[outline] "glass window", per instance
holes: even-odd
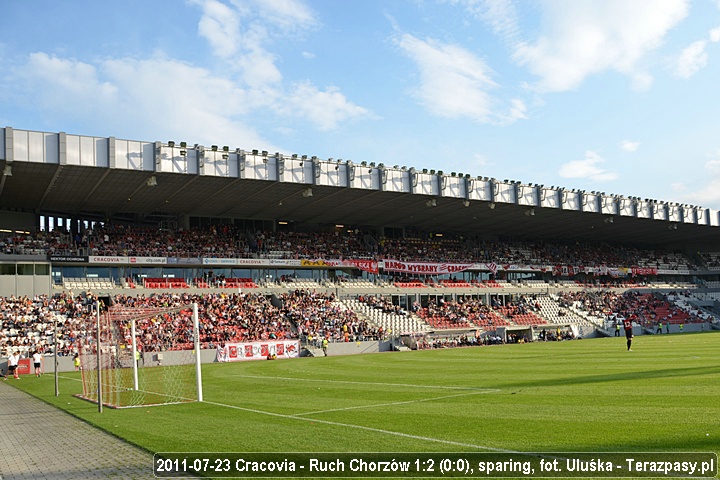
[[[15,275],[16,273],[16,268],[15,264],[0,264],[0,275]]]
[[[85,267],[81,266],[63,266],[62,271],[63,277],[68,278],[85,278],[86,276],[85,271]]]
[[[34,273],[34,264],[18,264],[17,267],[17,271],[18,275],[33,275]]]
[[[35,264],[35,275],[49,275],[50,273],[50,266],[47,264]]]

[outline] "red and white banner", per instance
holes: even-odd
[[[632,267],[631,271],[633,276],[640,275],[657,275],[658,271],[657,268]]]
[[[256,360],[265,360],[273,356],[278,359],[285,358],[297,358],[299,355],[299,340],[270,340],[250,343],[227,343],[224,348],[217,347],[216,358],[218,362],[230,362]]]
[[[405,273],[433,275],[450,274],[467,270],[471,268],[475,264],[465,263],[435,263],[413,262],[403,262],[396,260],[385,259],[383,262],[383,270]]]
[[[378,273],[378,262],[373,260],[350,259],[346,259],[342,261],[342,265],[350,265],[361,270],[371,273],[376,274]]]
[[[495,275],[497,274],[498,267],[496,263],[492,262],[490,263],[486,263],[486,266],[494,276]]]
[[[577,267],[562,265],[556,265],[553,269],[553,276],[574,276],[576,272]]]

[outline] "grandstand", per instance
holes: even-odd
[[[608,333],[608,318],[636,314],[639,328],[650,329],[658,320],[691,330],[711,328],[720,309],[719,212],[701,207],[471,175],[363,162],[342,161],[237,148],[195,145],[185,142],[135,141],[5,128],[0,133],[0,311],[3,320],[0,349],[48,350],[52,336],[49,325],[60,317],[61,354],[71,354],[77,318],[88,313],[88,305],[101,300],[127,305],[201,303],[202,345],[209,350],[225,343],[291,339],[314,342],[322,336],[340,344],[358,341],[388,342],[399,335],[449,334],[480,339],[515,329],[530,334],[568,327],[587,335]],[[187,344],[179,330],[170,348]],[[157,342],[152,333],[147,339],[150,352]]]

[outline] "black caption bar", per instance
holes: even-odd
[[[215,452],[211,453],[187,452],[183,453],[158,453],[153,456],[153,471],[157,478],[177,478],[203,476],[219,478],[437,478],[522,478],[586,477],[627,478],[712,478],[717,475],[718,463],[717,454],[692,452],[618,453],[559,452],[549,453],[484,453],[466,452],[444,453],[377,452],[359,453],[260,452],[228,453]]]

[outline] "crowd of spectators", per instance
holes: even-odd
[[[492,329],[498,326],[511,325],[508,321],[481,300],[470,297],[458,296],[457,300],[431,299],[425,308],[418,310],[418,315],[431,325],[443,328],[466,328],[479,327],[487,329]]]
[[[462,335],[455,337],[434,337],[426,336],[417,340],[416,347],[419,350],[435,349],[464,347],[479,346],[484,344],[484,340],[483,337],[472,335]]]
[[[638,324],[648,328],[653,328],[660,322],[664,324],[699,323],[707,320],[694,311],[686,311],[670,302],[667,295],[644,293],[633,291],[619,293],[607,290],[595,291],[566,292],[559,295],[559,302],[561,307],[569,307],[574,306],[594,316],[606,319],[610,322],[618,322],[625,318],[631,318]]]
[[[0,239],[0,252],[16,254],[50,254],[198,258],[202,257],[231,258],[335,259],[340,258],[373,259],[394,259],[404,261],[473,263],[493,262],[497,264],[532,265],[554,266],[559,265],[625,267],[635,266],[674,269],[689,268],[696,263],[692,259],[679,253],[633,247],[625,245],[536,242],[510,239],[501,241],[459,236],[434,237],[420,232],[411,232],[403,238],[388,238],[357,230],[340,230],[317,232],[278,232],[242,230],[232,225],[221,225],[198,228],[171,230],[108,224],[76,235],[60,230],[30,234],[11,233]],[[710,262],[714,257],[698,255],[694,259]]]
[[[92,296],[73,296],[63,293],[51,298],[46,296],[0,298],[0,353],[6,354],[11,350],[18,349],[26,352],[35,349],[45,352],[50,352],[54,342],[55,320],[58,327],[58,355],[70,355],[77,349],[76,340],[94,335],[94,306],[100,301],[101,311],[110,312],[121,330],[120,335],[131,341],[128,321],[132,316],[143,317],[136,320],[136,334],[142,351],[159,351],[192,348],[192,314],[190,308],[191,303],[198,303],[200,338],[203,348],[211,348],[224,342],[247,342],[271,339],[297,338],[296,328],[265,295],[247,293],[225,294],[211,293],[200,295],[169,293],[147,296],[118,295],[112,298],[111,306],[104,305],[102,300]],[[132,311],[129,316],[122,312]]]
[[[382,295],[360,295],[358,298],[359,301],[384,313],[406,316],[407,312],[399,305],[393,304],[390,299]]]
[[[436,337],[426,336],[419,338],[416,342],[416,348],[419,350],[467,347],[472,347],[492,345],[500,345],[508,343],[520,343],[520,338],[525,338],[512,334],[508,335],[507,339],[495,334],[473,335],[465,335],[467,334],[453,337]]]
[[[129,295],[121,294],[103,300],[91,295],[72,295],[63,293],[50,297],[43,295],[35,297],[0,297],[0,354],[6,356],[13,350],[51,352],[57,319],[59,355],[71,355],[77,350],[77,340],[94,335],[94,307],[99,303],[102,311],[113,312],[114,319],[125,320],[135,316],[138,342],[143,351],[160,351],[192,348],[192,320],[190,304],[198,303],[200,338],[203,348],[214,348],[228,343],[301,338],[315,344],[325,339],[334,342],[348,342],[383,339],[389,333],[363,319],[331,294],[298,290],[275,297],[254,293],[173,293]],[[707,321],[699,312],[684,310],[669,301],[667,296],[629,291],[622,294],[607,290],[560,293],[558,300],[560,308],[577,308],[597,317],[611,319],[631,318],[647,328],[653,328],[660,322],[664,324],[693,323]],[[510,325],[511,320],[524,312],[539,312],[540,305],[531,298],[522,297],[506,305],[495,303],[491,307],[479,299],[459,296],[457,300],[431,299],[425,308],[416,303],[410,309],[430,324],[442,328],[472,329],[477,327],[487,330]],[[384,312],[405,315],[409,313],[382,296],[367,295],[358,300]],[[131,342],[129,322],[120,320],[120,336]],[[486,343],[468,336],[460,344]],[[443,346],[443,342],[435,340],[431,347]],[[553,340],[553,331],[547,330],[548,339]]]
[[[382,339],[386,332],[380,327],[376,327],[366,321],[359,318],[356,312],[347,308],[337,300],[334,294],[327,294],[302,290],[297,290],[290,293],[282,294],[280,298],[282,305],[281,313],[283,317],[289,319],[296,327],[298,335],[309,342],[316,344],[324,339],[333,342],[344,342]]]
[[[130,319],[136,316],[136,336],[138,345],[143,351],[152,352],[192,348],[193,333],[191,303],[197,303],[201,344],[203,348],[214,348],[222,344],[279,339],[293,339],[302,336],[318,339],[326,338],[330,341],[357,341],[383,338],[384,332],[359,319],[354,312],[341,306],[333,296],[298,290],[280,297],[280,305],[274,305],[269,296],[252,293],[208,293],[204,294],[168,293],[149,295],[116,295],[110,300],[111,306],[94,296],[73,296],[63,293],[53,297],[0,297],[0,355],[6,355],[16,349],[25,353],[37,350],[44,353],[52,352],[56,320],[58,331],[58,354],[62,356],[72,355],[77,349],[77,339],[94,337],[95,320],[94,307],[99,303],[104,314],[110,312],[119,330],[119,336],[131,344]]]

